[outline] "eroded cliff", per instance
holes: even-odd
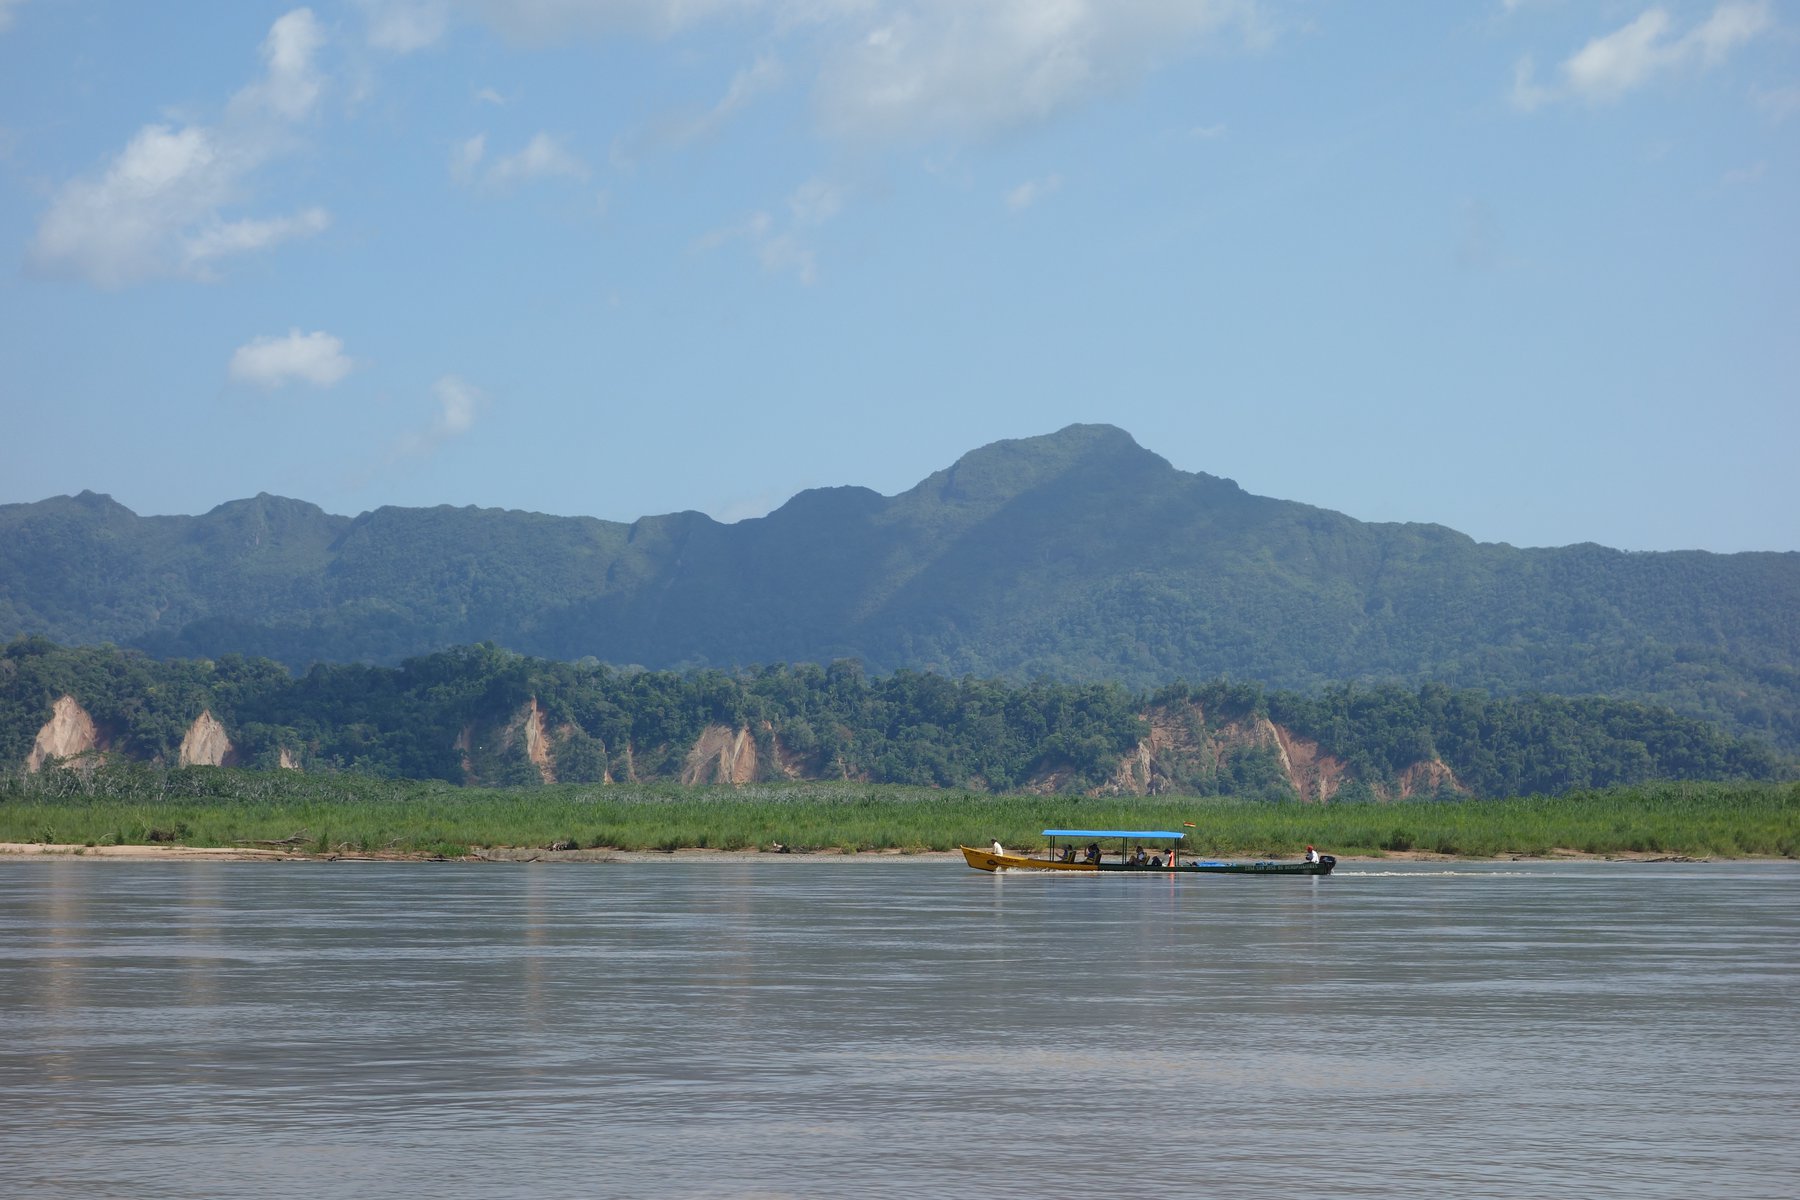
[[[553,729],[535,695],[503,721],[466,723],[454,741],[465,785],[512,786],[565,782],[614,783],[613,765],[621,765],[624,779],[639,782],[636,764],[645,754],[665,766],[655,773],[688,786],[743,785],[766,780],[867,778],[846,768],[844,759],[792,754],[770,722],[756,727],[709,723],[688,747],[622,745],[615,760],[601,741],[567,722]],[[1330,803],[1356,776],[1348,764],[1312,741],[1262,715],[1232,716],[1211,723],[1197,700],[1151,708],[1142,713],[1148,733],[1117,764],[1103,785],[1084,789],[1087,795],[1247,794],[1272,796],[1290,794],[1305,803]],[[51,717],[38,732],[24,767],[34,773],[48,763],[107,752],[106,736],[73,695],[57,699]],[[1448,765],[1433,759],[1414,763],[1389,780],[1362,780],[1364,798],[1393,799],[1466,790]],[[187,729],[178,753],[179,765],[237,766],[237,752],[224,724],[209,709],[200,713]],[[1075,771],[1053,763],[1023,782],[1020,791],[1053,795],[1078,787]],[[299,756],[283,745],[274,759],[280,768],[299,769]],[[981,791],[984,781],[970,778],[965,785]]]
[[[99,752],[103,749],[99,732],[92,718],[72,696],[64,694],[54,702],[51,717],[37,733],[25,764],[27,771],[35,773],[49,760],[68,760]]]
[[[222,723],[217,720],[209,710],[204,710],[188,728],[179,749],[178,762],[183,767],[196,765],[215,766],[235,765],[234,748]]]

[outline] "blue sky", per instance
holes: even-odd
[[[728,521],[762,514],[803,488],[853,483],[897,493],[976,446],[1086,421],[1116,424],[1175,465],[1371,520],[1432,521],[1515,546],[1595,541],[1628,549],[1800,550],[1800,10],[1774,0],[1632,3],[1514,0],[1364,4],[1302,0],[358,0],[312,3],[0,0],[0,385],[0,503],[96,489],[143,513],[194,513],[265,490],[352,514],[384,505],[473,504],[622,520],[691,508]]]

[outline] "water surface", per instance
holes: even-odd
[[[132,863],[73,861],[0,865],[0,1179],[26,1197],[766,1197],[1116,1194],[1258,1197],[1321,1189],[1347,1196],[1792,1197],[1800,1175],[1800,871],[1790,864],[1344,865],[1329,879],[981,874],[941,860],[496,867],[460,864]]]

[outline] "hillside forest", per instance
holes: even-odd
[[[92,736],[68,756],[79,761],[186,762],[501,786],[667,780],[690,784],[798,779],[839,779],[1004,793],[1175,794],[1341,802],[1417,796],[1505,797],[1663,780],[1793,778],[1794,764],[1768,747],[1653,704],[1535,694],[1503,697],[1440,685],[1335,686],[1308,695],[1222,679],[1134,692],[1115,684],[1007,681],[903,670],[876,677],[855,660],[678,673],[531,658],[482,643],[414,657],[394,667],[322,663],[297,676],[273,660],[236,655],[167,660],[109,646],[65,647],[41,638],[20,638],[0,653],[0,760],[10,772],[45,763],[45,733],[71,701],[91,725]],[[211,758],[194,758],[187,746],[203,713],[222,734]]]

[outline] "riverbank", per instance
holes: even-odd
[[[536,863],[687,865],[764,863],[797,865],[827,863],[900,861],[939,864],[962,862],[960,851],[904,851],[893,849],[866,851],[827,850],[799,852],[690,848],[664,852],[599,848],[570,850],[508,847],[475,848],[463,856],[394,852],[344,852],[320,853],[253,847],[192,847],[176,845],[95,845],[28,843],[0,843],[0,862],[53,858],[116,861],[478,862],[521,865]],[[1540,854],[1456,855],[1419,851],[1335,855],[1340,863],[1421,862],[1543,862],[1576,861],[1647,863],[1727,861],[1787,861],[1769,856],[1694,857],[1646,852],[1590,853],[1569,849]],[[1257,855],[1238,855],[1239,859],[1255,859]]]
[[[247,858],[464,859],[599,861],[669,861],[669,856],[743,854],[758,862],[782,844],[796,857],[935,853],[954,856],[958,845],[1042,847],[1046,828],[1157,829],[1184,832],[1183,854],[1224,859],[1297,859],[1309,843],[1349,859],[1570,857],[1730,859],[1800,857],[1800,784],[1659,784],[1549,797],[1372,804],[1308,804],[1192,797],[993,796],[930,789],[808,784],[702,788],[623,785],[482,790],[348,777],[297,780],[209,769],[161,776],[165,789],[139,795],[69,794],[0,787],[0,844],[67,846],[63,853],[109,857],[179,847]],[[60,776],[44,782],[75,788],[80,779]]]
[[[961,852],[881,850],[853,852],[826,850],[794,853],[758,850],[720,850],[691,848],[665,852],[600,848],[565,850],[511,847],[471,848],[467,854],[453,856],[419,852],[362,852],[349,850],[323,853],[254,847],[192,847],[177,845],[87,845],[64,843],[11,843],[0,843],[0,862],[55,858],[77,858],[95,861],[289,861],[322,862],[347,861],[430,862],[454,861],[523,864],[542,862],[574,863],[715,864],[762,862],[797,864],[852,861],[869,862],[899,859],[924,862],[962,862]]]

